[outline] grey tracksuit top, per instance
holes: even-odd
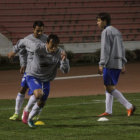
[[[111,26],[107,26],[102,32],[101,37],[101,49],[100,60],[99,65],[107,68],[116,69],[122,69],[122,68],[125,64],[127,61],[125,57],[125,48],[124,48],[121,34],[115,27]]]
[[[46,43],[32,41],[26,38],[21,40],[20,39],[19,46],[26,49],[26,51],[34,54],[33,57],[32,61],[29,64],[29,66],[27,62],[27,66],[26,71],[27,75],[33,76],[40,79],[42,81],[50,81],[54,79],[56,76],[58,66],[62,72],[66,73],[68,72],[70,68],[69,64],[69,60],[67,59],[66,58],[63,62],[61,59],[61,52],[64,51],[60,48],[54,53],[49,53],[46,48]],[[22,57],[27,57],[25,56],[27,55],[22,55],[22,53],[21,52]],[[22,59],[25,60],[24,58]],[[26,47],[23,47],[24,46]]]
[[[33,58],[34,53],[33,55],[33,53],[28,51],[28,53],[25,48],[25,47],[18,46],[20,45],[20,43],[19,45],[20,39],[14,47],[13,45],[13,52],[18,53],[19,53],[19,56],[20,64],[22,67],[27,65],[27,61],[29,63]],[[47,41],[47,35],[43,34],[38,38],[35,38],[34,35],[35,34],[31,34],[25,37],[25,38],[37,43],[37,42],[40,43],[41,42],[46,43]],[[26,54],[28,56],[25,57]],[[24,55],[24,58],[23,56]]]

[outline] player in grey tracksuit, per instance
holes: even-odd
[[[68,73],[68,72],[70,68],[69,64],[69,60],[66,58],[66,54],[64,50],[58,47],[59,42],[59,38],[55,35],[52,34],[48,36],[47,43],[39,43],[33,42],[27,39],[24,39],[20,41],[20,45],[18,46],[27,46],[25,47],[27,51],[27,52],[31,52],[35,54],[34,55],[32,61],[31,61],[29,66],[27,62],[27,66],[26,70],[27,78],[27,82],[30,89],[35,96],[36,98],[37,103],[33,106],[32,111],[29,113],[30,108],[26,106],[23,113],[23,120],[22,118],[23,123],[29,123],[27,124],[31,127],[34,127],[34,122],[33,124],[32,118],[39,113],[39,112],[43,107],[48,97],[50,89],[50,81],[51,81],[56,77],[57,69],[60,68],[60,70],[64,73]],[[29,114],[29,119],[28,117]]]
[[[111,18],[109,14],[107,13],[99,13],[97,17],[97,24],[102,31],[101,38],[101,52],[99,66],[99,73],[102,74],[103,72],[103,77],[104,83],[106,90],[106,111],[98,116],[107,116],[112,114],[113,98],[114,96],[127,110],[127,115],[130,116],[132,115],[135,110],[135,108],[123,95],[120,91],[116,89],[116,86],[118,82],[119,76],[121,71],[124,72],[125,72],[125,64],[127,61],[125,57],[125,50],[124,48],[121,34],[118,29],[117,29],[109,24],[111,24]]]
[[[24,48],[25,47],[19,47],[19,45],[20,39],[14,47],[13,45],[13,51],[8,54],[9,58],[15,57],[14,56],[18,53],[20,54],[19,57],[21,67],[20,72],[20,73],[24,73],[24,75],[23,76],[21,83],[21,87],[19,93],[18,93],[16,98],[15,113],[8,119],[13,120],[19,120],[19,113],[22,106],[24,100],[25,94],[28,88],[28,86],[26,82],[26,72],[25,74],[24,72],[27,64],[27,61],[30,62],[32,59],[34,54],[32,52],[28,52],[28,56]],[[34,42],[38,42],[38,43],[42,42],[46,43],[47,39],[47,35],[43,34],[44,26],[43,22],[41,21],[35,21],[33,25],[33,34],[31,34],[25,37],[25,38],[30,40]],[[27,55],[27,56],[28,57],[24,57],[24,59],[27,59],[25,60],[24,61],[22,56],[24,54]],[[30,99],[34,98],[35,97],[31,96]],[[29,90],[29,95],[31,94]]]

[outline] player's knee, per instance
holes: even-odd
[[[38,104],[39,107],[43,108],[45,104],[45,101],[39,101]]]
[[[38,90],[34,90],[34,94],[36,98],[37,99],[41,99],[43,95],[42,89],[36,89]]]
[[[106,86],[106,90],[110,93],[115,89],[115,86]]]
[[[25,94],[28,88],[29,87],[21,87],[19,92],[22,94]]]

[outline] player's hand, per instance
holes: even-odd
[[[13,52],[9,52],[7,55],[9,59],[11,59],[15,57],[16,53]]]
[[[98,70],[98,74],[103,74],[103,66],[99,66]]]
[[[65,60],[67,56],[66,55],[65,51],[64,51],[62,52],[61,53],[61,60]]]
[[[124,65],[121,71],[121,72],[123,75],[126,71],[126,69]]]
[[[20,73],[23,74],[24,74],[26,67],[24,66],[20,68]]]

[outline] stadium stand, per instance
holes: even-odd
[[[99,42],[100,40],[100,32],[96,24],[96,17],[97,13],[102,12],[109,12],[112,17],[112,25],[118,28],[122,33],[124,41],[140,41],[140,0],[58,0],[26,0],[22,1],[16,0],[0,0],[0,32],[9,38],[15,44],[19,39],[24,37],[32,32],[32,25],[35,20],[42,20],[45,24],[45,31],[47,34],[54,33],[58,34],[61,40],[61,43],[78,43]]]

